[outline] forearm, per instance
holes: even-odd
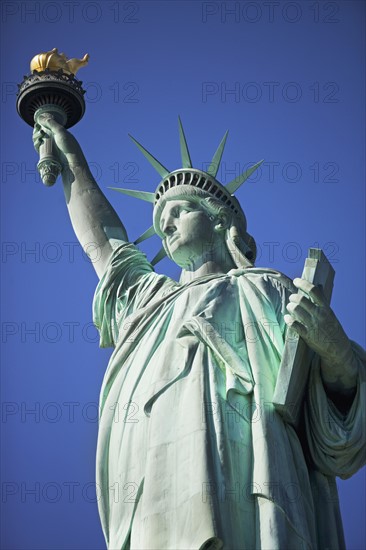
[[[37,151],[46,139],[53,139],[57,150],[62,168],[62,176],[66,201],[74,231],[81,245],[90,258],[99,277],[103,275],[107,263],[113,249],[114,241],[129,241],[125,229],[115,211],[98,186],[90,170],[82,150],[75,137],[56,121],[52,115],[46,113],[36,124],[33,135],[33,141]]]
[[[76,153],[70,153],[65,155],[66,160],[62,174],[65,197],[73,228],[81,245],[90,258],[99,278],[103,275],[107,263],[113,249],[113,240],[129,241],[124,227],[115,211],[98,186],[91,173],[81,149]]]
[[[347,413],[351,405],[356,393],[358,372],[358,361],[351,346],[347,346],[343,355],[339,357],[329,358],[321,358],[321,367],[320,372],[324,387],[327,394],[341,412]]]

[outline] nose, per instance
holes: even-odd
[[[170,215],[163,219],[161,223],[161,229],[163,233],[167,236],[172,235],[176,229],[174,218],[172,215]]]

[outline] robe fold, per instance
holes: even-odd
[[[228,274],[204,276],[186,284],[180,284],[166,276],[156,274],[144,255],[133,244],[122,244],[115,249],[105,273],[97,288],[93,305],[94,321],[100,332],[100,346],[114,348],[101,388],[99,432],[97,454],[97,483],[100,489],[99,510],[107,545],[110,550],[131,549],[150,550],[227,549],[334,549],[345,548],[334,476],[349,477],[364,464],[365,388],[365,355],[356,344],[353,349],[360,363],[357,393],[348,415],[343,416],[327,398],[321,381],[318,361],[314,359],[306,396],[302,431],[298,433],[276,413],[272,401],[286,333],[284,318],[289,294],[296,291],[289,279],[274,270],[254,268],[231,270]]]

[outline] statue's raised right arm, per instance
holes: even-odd
[[[94,267],[99,278],[103,275],[107,263],[113,249],[113,240],[128,241],[127,233],[119,217],[97,184],[91,172],[80,146],[74,136],[61,125],[50,115],[41,115],[40,124],[35,124],[33,136],[36,151],[45,139],[54,139],[62,168],[62,177],[67,206],[75,233],[85,252],[91,257]]]

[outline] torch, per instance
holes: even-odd
[[[36,55],[32,60],[30,66],[31,74],[24,77],[22,83],[18,85],[17,104],[17,111],[21,118],[32,127],[39,122],[41,115],[47,114],[66,128],[72,127],[83,117],[85,110],[84,90],[81,82],[75,78],[76,71],[88,63],[89,55],[87,54],[81,59],[68,59],[63,53],[59,54],[56,47],[50,51]],[[39,152],[40,158],[37,166],[43,182],[46,186],[53,186],[62,168],[55,151],[55,146],[52,137],[46,137],[40,147]]]

